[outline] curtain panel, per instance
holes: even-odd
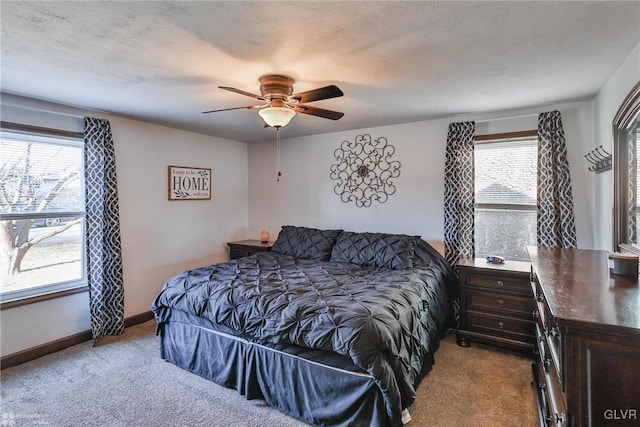
[[[570,175],[564,131],[560,111],[552,111],[539,114],[538,119],[538,175],[537,182],[538,190],[537,213],[537,245],[543,247],[577,248],[574,210]]]
[[[474,173],[474,154],[475,122],[470,122],[449,123],[446,148],[445,172],[444,207],[444,229],[445,257],[453,266],[461,258],[474,256],[474,184],[475,180]]]
[[[121,334],[124,330],[124,295],[119,218],[119,213],[114,146],[109,122],[107,120],[85,117],[84,124],[85,187],[87,277],[89,290],[91,326],[94,346],[102,336]]]

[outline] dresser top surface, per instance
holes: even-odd
[[[607,251],[528,247],[533,269],[538,278],[548,304],[554,316],[559,319],[571,322],[584,322],[630,328],[640,330],[640,286],[637,278],[630,278],[610,274]]]
[[[491,272],[504,271],[511,272],[530,273],[531,269],[531,265],[530,262],[516,261],[507,260],[502,264],[496,264],[487,262],[485,258],[466,258],[459,260],[456,264],[457,267],[469,267],[475,269],[485,270],[490,273]]]

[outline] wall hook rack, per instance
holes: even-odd
[[[612,155],[605,150],[601,144],[600,146],[593,150],[588,153],[584,156],[590,164],[588,170],[597,173],[612,169]]]

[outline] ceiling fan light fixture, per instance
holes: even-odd
[[[287,126],[296,114],[296,113],[293,109],[285,107],[265,107],[267,108],[260,109],[258,113],[265,123],[270,126],[275,128]]]

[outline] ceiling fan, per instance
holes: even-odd
[[[284,75],[271,74],[259,77],[261,96],[231,87],[219,86],[219,88],[254,98],[264,103],[255,105],[206,111],[202,114],[241,109],[258,109],[258,113],[264,121],[265,125],[279,129],[289,124],[292,118],[298,113],[302,113],[333,120],[339,120],[345,113],[310,106],[305,103],[343,96],[343,92],[335,85],[328,86],[293,94],[293,87],[294,79]]]

